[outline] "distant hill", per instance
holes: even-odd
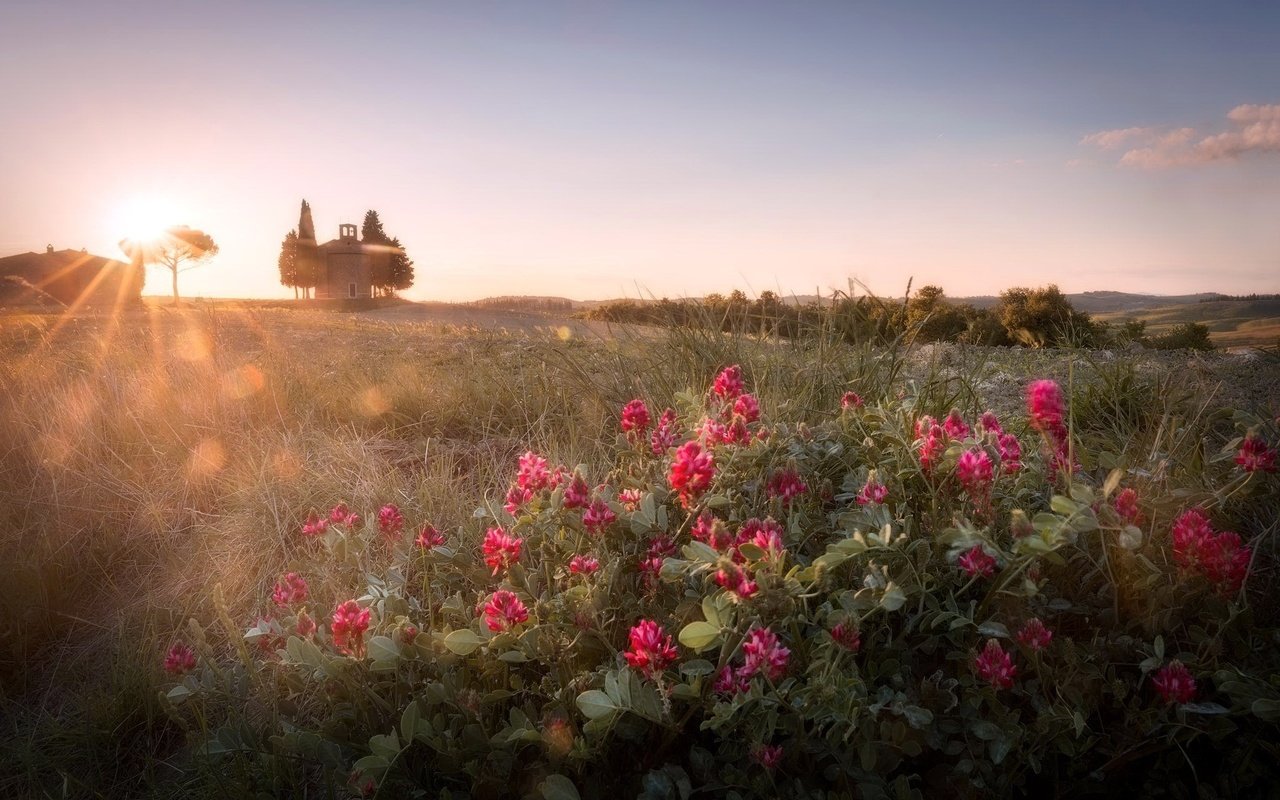
[[[29,252],[0,258],[0,277],[15,276],[67,306],[84,305],[117,305],[122,303],[139,301],[144,278],[142,269],[126,263],[76,250],[54,250],[51,245],[44,253]]]

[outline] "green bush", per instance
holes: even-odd
[[[175,720],[190,729],[201,759],[237,796],[260,790],[285,795],[321,784],[384,796],[690,797],[883,797],[1114,793],[1161,794],[1180,781],[1214,782],[1226,796],[1263,791],[1277,776],[1274,745],[1280,710],[1274,621],[1253,618],[1239,557],[1261,532],[1246,529],[1244,547],[1204,526],[1193,529],[1199,561],[1188,557],[1186,509],[1195,505],[1217,514],[1275,503],[1276,479],[1231,465],[1232,442],[1212,459],[1213,486],[1191,496],[1146,473],[1115,470],[1098,479],[1072,470],[1074,442],[1055,386],[1041,383],[1032,397],[1030,429],[1002,427],[992,414],[975,421],[921,419],[911,397],[891,405],[849,403],[813,420],[764,420],[732,367],[704,393],[681,393],[659,421],[638,400],[627,405],[611,464],[555,468],[528,452],[506,491],[489,486],[471,524],[443,534],[388,505],[361,524],[343,506],[294,533],[295,563],[247,633],[234,620],[246,610],[224,607],[213,626],[193,622],[168,664],[186,676],[164,696]]]

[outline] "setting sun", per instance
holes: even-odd
[[[119,238],[137,241],[153,241],[161,236],[165,229],[177,223],[174,204],[167,198],[154,195],[137,195],[124,199],[114,212],[112,225],[118,232]]]

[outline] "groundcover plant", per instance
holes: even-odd
[[[556,465],[532,451],[518,459],[509,486],[478,487],[473,524],[443,532],[430,524],[430,510],[326,508],[300,511],[291,564],[256,610],[219,607],[218,620],[193,620],[155,660],[174,677],[164,702],[208,764],[239,791],[278,792],[304,787],[369,796],[690,797],[1000,796],[1046,790],[1065,795],[1160,791],[1166,764],[1205,777],[1187,793],[1265,792],[1275,776],[1280,699],[1276,630],[1256,621],[1248,590],[1268,528],[1241,533],[1225,526],[1276,506],[1275,423],[1237,415],[1225,446],[1203,451],[1197,482],[1139,470],[1085,468],[1063,391],[1051,380],[1026,385],[1026,416],[924,416],[909,395],[884,404],[865,403],[853,386],[836,408],[811,410],[809,420],[766,418],[741,369],[729,365],[701,392],[685,392],[661,404],[636,398],[620,410],[614,460],[606,465]]]

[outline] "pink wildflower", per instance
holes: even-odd
[[[1262,471],[1271,473],[1276,472],[1276,450],[1267,446],[1266,442],[1250,434],[1244,439],[1234,460],[1244,472]]]
[[[1126,488],[1117,494],[1114,503],[1115,512],[1125,524],[1138,526],[1142,524],[1143,519],[1138,503],[1137,492],[1131,488]]]
[[[1191,508],[1181,514],[1173,524],[1171,533],[1174,560],[1179,567],[1185,569],[1196,569],[1203,557],[1202,552],[1212,537],[1213,533],[1209,520],[1200,508]]]
[[[771,519],[767,519],[756,532],[750,542],[765,552],[765,558],[770,561],[779,561],[785,553],[785,546],[781,526]]]
[[[1215,585],[1220,593],[1227,596],[1237,593],[1245,580],[1252,554],[1250,548],[1243,546],[1239,535],[1233,532],[1220,532],[1205,542],[1201,551],[1201,572],[1209,582]]]
[[[197,662],[194,650],[184,643],[179,642],[174,644],[167,653],[164,660],[164,670],[173,675],[180,675],[195,668]]]
[[[674,446],[678,437],[678,426],[676,413],[672,408],[666,408],[661,416],[658,423],[650,437],[651,450],[654,456],[662,455],[668,449]]]
[[[917,434],[920,441],[919,461],[922,469],[925,473],[929,473],[944,454],[946,449],[946,438],[944,428],[926,417],[925,419],[930,421],[928,427],[924,427],[921,423],[917,423],[917,429],[923,429],[923,435]]]
[[[340,503],[331,510],[329,520],[333,524],[338,524],[353,528],[357,527],[360,522],[360,517],[349,509],[345,503]]]
[[[714,380],[712,390],[715,395],[727,401],[734,401],[744,390],[744,384],[741,374],[741,368],[737,365],[733,365],[723,369]]]
[[[732,666],[726,664],[716,673],[716,677],[713,683],[713,691],[721,695],[731,695],[746,692],[750,687],[750,676],[734,670]]]
[[[832,637],[835,642],[851,652],[856,652],[860,649],[861,643],[861,636],[860,631],[857,626],[844,622],[840,622],[833,626],[830,632]]]
[[[651,420],[649,411],[643,400],[636,398],[627,403],[622,410],[620,425],[622,431],[626,434],[628,439],[634,441],[641,441],[649,427]]]
[[[664,560],[662,557],[650,554],[642,557],[639,561],[638,567],[641,583],[646,591],[653,592],[657,589]]]
[[[714,573],[714,579],[717,584],[735,595],[736,599],[743,600],[748,599],[756,594],[759,589],[758,584],[752,580],[747,570],[733,563],[728,563]]]
[[[669,471],[668,478],[670,485],[677,493],[683,507],[688,508],[708,489],[715,475],[714,457],[708,452],[704,452],[701,446],[695,441],[689,441],[678,449]]]
[[[400,633],[402,641],[407,644],[412,644],[416,639],[420,631],[416,626],[410,623],[406,623],[401,629]]]
[[[585,508],[589,504],[591,491],[590,487],[581,474],[575,471],[565,490],[563,497],[563,507],[567,509]]]
[[[624,489],[619,492],[618,498],[626,510],[633,512],[638,509],[643,497],[643,492],[639,489],[630,488],[632,489]]]
[[[993,576],[997,561],[985,551],[981,545],[977,545],[958,558],[957,565],[970,577],[976,577],[989,578]]]
[[[774,745],[760,744],[752,750],[752,758],[767,770],[773,771],[780,763],[783,753],[783,748],[779,745]]]
[[[598,535],[608,528],[616,519],[616,515],[605,501],[601,499],[595,499],[583,515],[583,522],[588,532],[594,535]]]
[[[1001,461],[1002,471],[1007,474],[1016,473],[1021,467],[1020,461],[1022,453],[1020,442],[1014,434],[1008,433],[1003,433],[998,436],[997,445]]]
[[[995,689],[1006,689],[1011,688],[1018,669],[1013,665],[1011,656],[1005,652],[998,641],[994,638],[988,640],[984,650],[975,658],[974,667],[978,676],[992,685]]]
[[[710,512],[704,511],[699,517],[691,530],[691,537],[696,540],[704,542],[714,549],[722,552],[735,542],[724,522],[713,517]]]
[[[1027,408],[1032,426],[1039,431],[1056,435],[1062,429],[1065,415],[1063,398],[1058,384],[1051,380],[1036,380],[1027,387]]]
[[[547,459],[530,451],[528,451],[519,458],[516,480],[517,486],[530,492],[536,492],[549,487],[552,478]]]
[[[288,572],[273,586],[272,601],[279,607],[285,607],[291,604],[305,601],[308,596],[308,586],[307,581],[296,573]]]
[[[863,506],[875,504],[883,504],[887,498],[888,494],[888,487],[877,481],[874,471],[869,474],[866,482],[856,497],[856,502]]]
[[[807,486],[801,479],[795,467],[790,466],[783,469],[775,471],[767,482],[766,491],[770,498],[780,498],[784,506],[789,506],[794,499],[807,491]]]
[[[1053,637],[1052,632],[1037,618],[1029,619],[1017,634],[1017,640],[1033,651],[1039,651],[1048,647]]]
[[[491,567],[495,576],[502,570],[506,569],[520,558],[523,540],[509,535],[502,527],[491,527],[486,532],[482,547],[486,564]]]
[[[446,539],[443,533],[430,524],[426,524],[420,529],[415,538],[414,542],[417,547],[424,550],[430,550],[442,545],[445,543]]]
[[[970,497],[977,499],[985,498],[990,494],[993,477],[993,465],[989,455],[984,449],[973,447],[961,454],[956,465],[956,477]]]
[[[979,425],[984,434],[992,434],[999,436],[1004,433],[996,415],[992,411],[988,410],[981,415],[979,421]]]
[[[1191,702],[1195,697],[1197,688],[1195,679],[1183,664],[1178,660],[1172,660],[1158,671],[1152,680],[1153,685],[1164,701],[1168,704],[1183,704]]]
[[[958,410],[952,409],[946,418],[943,425],[944,431],[949,438],[960,440],[968,438],[971,434],[971,430],[968,425],[964,422]]]
[[[363,657],[364,647],[363,636],[370,623],[370,609],[361,608],[356,600],[348,600],[339,605],[332,615],[331,631],[335,645],[341,650],[359,657]]]
[[[309,638],[316,632],[317,626],[315,620],[304,610],[297,615],[295,628],[298,635],[303,638]]]
[[[569,569],[572,574],[590,575],[598,571],[600,567],[599,561],[594,557],[590,555],[576,555],[570,560]]]
[[[624,654],[628,663],[647,677],[652,678],[666,669],[676,659],[678,654],[670,635],[666,635],[664,629],[655,621],[646,619],[631,628],[629,635],[630,649]]]
[[[527,609],[516,593],[503,589],[494,592],[486,604],[484,610],[486,626],[493,632],[502,632],[510,630],[516,626],[527,621],[529,616]]]
[[[784,675],[789,661],[790,651],[779,643],[778,637],[768,628],[753,628],[742,645],[744,660],[742,672],[749,676],[762,672],[772,681],[776,681]]]
[[[846,391],[842,396],[840,405],[842,410],[861,407],[863,404],[863,400],[856,392],[850,391]]]
[[[752,394],[746,393],[739,396],[734,403],[733,407],[733,411],[736,416],[741,418],[744,423],[749,424],[756,422],[760,416],[760,409],[758,399]]]
[[[326,532],[329,524],[329,520],[319,516],[315,513],[311,512],[308,517],[302,528],[302,536],[309,538],[320,536]]]
[[[523,505],[533,499],[533,491],[521,488],[518,484],[512,484],[505,498],[504,507],[508,514],[515,516]]]
[[[405,522],[403,515],[395,504],[386,504],[379,510],[378,517],[379,531],[388,538],[396,538],[403,529]]]

